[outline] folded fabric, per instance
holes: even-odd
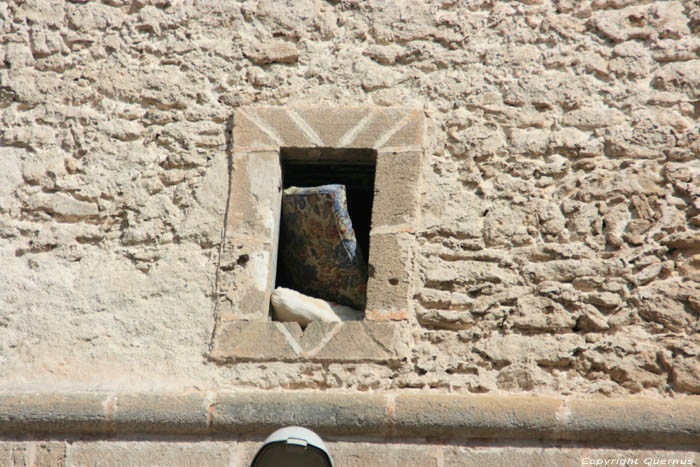
[[[357,242],[347,209],[345,187],[333,184],[307,188],[291,187],[283,191],[280,236],[280,245],[278,267],[281,271],[283,284],[304,294],[363,310],[366,302],[367,267]]]
[[[294,290],[279,287],[271,294],[271,301],[276,320],[287,322],[298,322],[303,328],[312,321],[337,322],[351,320],[361,320],[363,313],[346,306],[330,303],[324,300],[311,297],[302,294]]]

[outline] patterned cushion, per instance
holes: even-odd
[[[363,255],[358,245],[347,209],[345,189],[344,185],[324,185],[324,186],[304,188],[292,187],[284,190],[282,200],[280,256],[279,264],[285,285],[302,293],[363,310],[365,306],[366,294],[367,270]]]

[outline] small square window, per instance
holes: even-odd
[[[340,108],[316,106],[290,108],[253,106],[237,109],[234,120],[230,194],[225,223],[225,232],[217,278],[216,324],[210,357],[221,362],[287,360],[330,361],[388,361],[404,358],[410,337],[406,321],[412,312],[415,235],[426,127],[423,111],[369,106]],[[297,323],[269,322],[270,295],[275,286],[284,286],[288,280],[284,275],[284,256],[277,253],[285,248],[284,238],[280,244],[280,223],[283,189],[293,186],[320,186],[345,185],[347,192],[348,212],[367,266],[366,303],[363,320],[338,323],[311,322],[304,331]]]

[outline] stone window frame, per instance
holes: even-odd
[[[338,107],[320,105],[290,107],[246,106],[236,109],[233,123],[230,187],[223,239],[216,279],[216,320],[209,357],[220,363],[248,361],[381,362],[399,361],[407,357],[410,335],[407,322],[413,314],[412,300],[416,242],[414,232],[419,210],[420,183],[426,143],[426,119],[423,110],[376,106]],[[298,324],[269,321],[269,299],[275,279],[282,189],[282,170],[281,153],[283,148],[347,148],[370,149],[377,153],[370,241],[367,303],[364,320],[339,323],[312,322],[303,331]]]

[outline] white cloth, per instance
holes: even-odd
[[[312,321],[337,322],[349,320],[362,320],[362,312],[349,307],[329,302],[302,294],[294,290],[286,288],[278,287],[273,292],[271,296],[271,303],[277,320],[298,322],[303,327],[307,325]]]

